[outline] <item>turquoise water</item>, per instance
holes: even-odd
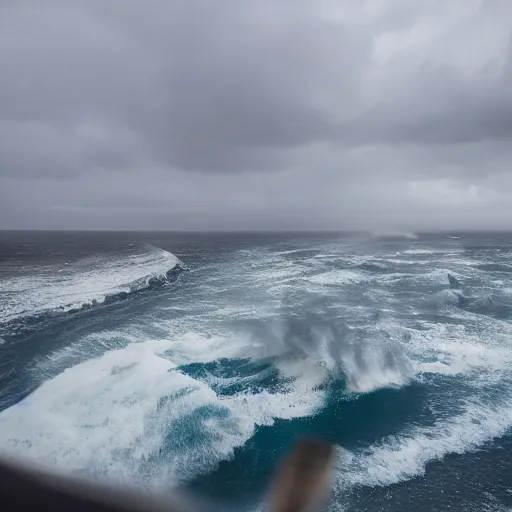
[[[250,234],[88,233],[1,233],[0,242],[0,445],[3,451],[90,478],[165,490],[175,487],[211,499],[223,510],[258,510],[263,506],[266,488],[278,461],[300,435],[315,434],[337,445],[338,455],[329,510],[503,510],[512,505],[511,448],[512,402],[511,371],[512,237],[504,234],[421,235]]]

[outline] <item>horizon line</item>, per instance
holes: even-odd
[[[0,232],[6,233],[13,232],[38,232],[89,233],[173,233],[222,234],[267,234],[271,233],[280,234],[288,233],[329,234],[374,234],[383,236],[386,235],[390,236],[430,234],[449,234],[480,233],[512,233],[512,229],[508,228],[481,229],[457,228],[448,230],[444,229],[421,230],[377,229],[342,229],[338,230],[328,229],[324,230],[306,229],[302,230],[298,229],[218,229],[211,230],[205,229],[144,229],[122,228],[111,229],[83,228],[76,229],[72,228],[0,228]]]

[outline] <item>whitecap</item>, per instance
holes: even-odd
[[[166,339],[130,345],[69,368],[41,385],[33,394],[0,414],[0,446],[4,455],[12,455],[43,463],[65,471],[101,478],[105,477],[138,485],[173,485],[187,480],[198,474],[212,469],[222,460],[231,457],[235,447],[243,445],[253,434],[257,425],[271,425],[276,418],[289,419],[310,415],[323,404],[324,393],[313,388],[321,374],[312,380],[295,378],[278,392],[262,395],[246,393],[232,396],[219,396],[204,382],[183,374],[172,359],[180,357],[176,345]],[[197,351],[193,348],[187,355],[196,360],[201,351],[206,359],[214,353],[198,343]],[[210,341],[211,350],[219,340]],[[190,435],[194,436],[194,443],[189,442]]]

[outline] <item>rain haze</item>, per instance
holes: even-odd
[[[512,3],[508,0],[460,0],[446,1],[235,0],[209,1],[129,0],[0,0],[0,229],[328,230],[391,229],[409,230],[508,229],[512,215]]]

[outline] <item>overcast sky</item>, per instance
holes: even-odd
[[[512,229],[512,0],[0,0],[0,228],[260,230],[273,229],[338,230]]]

